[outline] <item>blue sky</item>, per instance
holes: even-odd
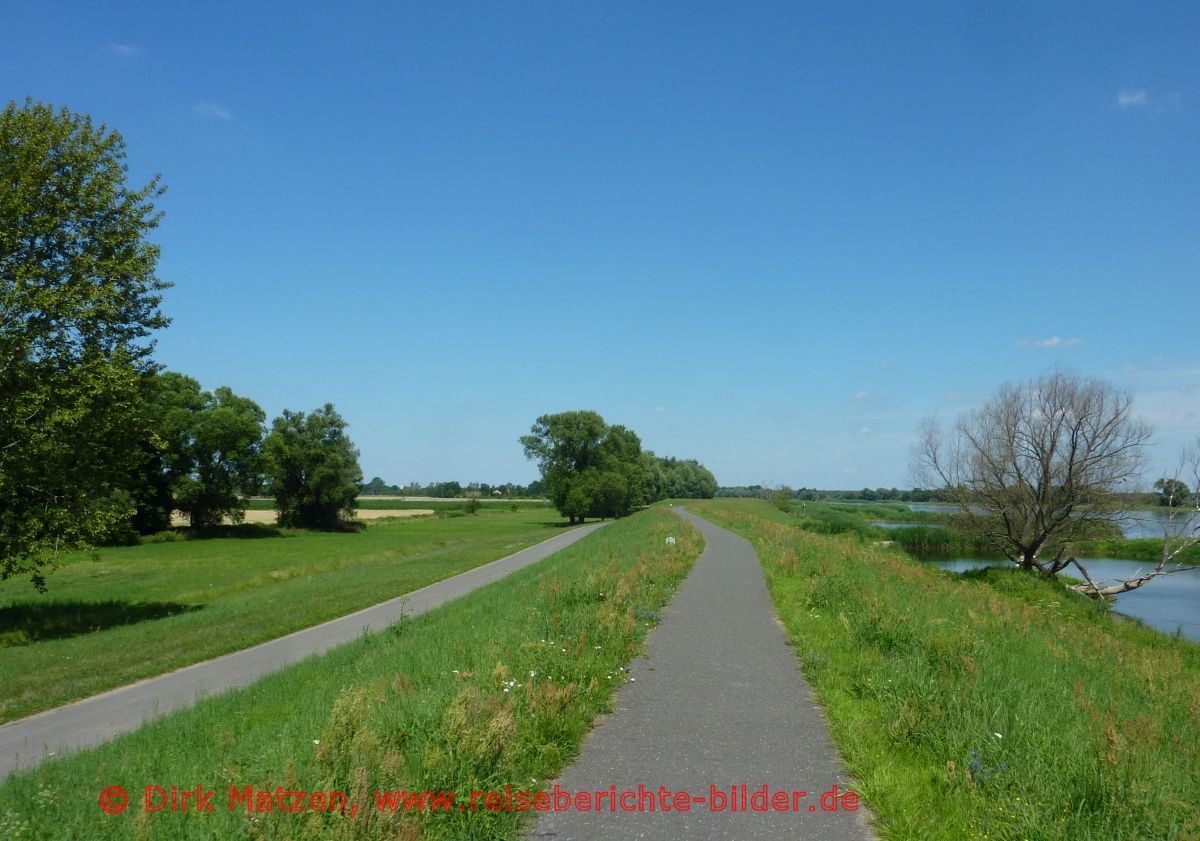
[[[821,487],[906,486],[909,449],[920,417],[953,417],[1004,383],[1060,366],[1127,386],[1158,431],[1152,462],[1159,469],[1200,432],[1200,352],[1195,329],[1200,290],[1200,4],[1058,4],[849,4],[477,3],[418,4],[238,3],[154,4],[61,2],[8,7],[0,76],[8,98],[33,97],[94,115],[126,136],[131,180],[163,174],[160,276],[175,283],[163,307],[175,322],[158,337],[158,360],[213,387],[223,384],[257,400],[269,414],[333,402],[350,423],[365,473],[392,481],[527,481],[537,476],[515,441],[541,413],[587,407],[634,429],[655,452],[701,459],[724,484],[775,483]]]

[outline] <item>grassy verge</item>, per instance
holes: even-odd
[[[777,612],[787,629],[805,673],[825,707],[835,739],[865,799],[878,816],[877,831],[888,839],[1193,839],[1200,835],[1200,647],[1129,623],[1113,622],[1102,606],[1015,570],[997,568],[958,577],[924,566],[894,549],[874,546],[847,535],[830,537],[809,533],[765,503],[689,502],[690,509],[751,539],[762,561]]]
[[[227,527],[219,533],[243,536],[105,548],[95,561],[83,553],[70,556],[48,579],[48,593],[39,596],[25,580],[0,582],[0,721],[5,721],[271,639],[402,594],[508,554],[552,536],[561,522],[551,510],[493,511],[451,519],[378,520],[358,533],[287,532],[260,526]]]
[[[399,789],[469,791],[538,790],[575,755],[581,740],[623,679],[623,667],[639,651],[650,622],[687,572],[702,546],[697,532],[660,507],[616,522],[543,562],[427,614],[269,676],[258,683],[166,717],[106,745],[9,778],[0,788],[0,837],[25,841],[115,839],[489,839],[514,837],[523,815],[515,812],[388,813],[375,811],[373,792]],[[340,814],[227,811],[229,785],[344,792],[361,809],[354,819]],[[140,804],[146,785],[198,786],[218,791],[213,814],[145,813]],[[97,802],[101,788],[118,784],[132,794],[130,809],[121,815],[103,815]],[[674,549],[663,546],[668,533],[679,538]]]

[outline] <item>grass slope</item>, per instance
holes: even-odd
[[[827,713],[835,739],[867,803],[877,815],[877,831],[886,839],[1094,839],[1195,839],[1200,833],[1200,648],[1131,623],[1114,622],[1102,606],[1013,569],[993,569],[959,577],[924,566],[895,549],[876,547],[851,535],[826,536],[799,529],[796,520],[763,502],[689,502],[689,509],[749,538],[761,557],[776,610]]]
[[[219,533],[250,535],[101,549],[97,561],[77,552],[48,578],[48,593],[39,596],[26,581],[0,582],[0,721],[5,721],[271,639],[394,597],[506,555],[552,536],[560,522],[553,511],[543,510],[488,510],[474,516],[375,521],[358,533],[281,532],[265,527],[224,528]]]
[[[597,715],[608,710],[613,690],[624,680],[623,668],[639,651],[648,628],[701,551],[699,533],[661,507],[616,522],[542,562],[427,614],[276,673],[252,685],[159,720],[103,746],[9,778],[0,788],[0,837],[25,841],[116,839],[491,839],[516,837],[523,815],[515,812],[382,813],[375,810],[373,792],[399,789],[459,791],[538,790],[571,760]],[[362,811],[353,819],[340,814],[229,813],[228,786],[343,791]],[[215,814],[146,813],[140,804],[146,785],[193,787],[217,789]],[[121,815],[104,815],[97,802],[101,789],[116,784],[130,792],[131,807]],[[667,534],[679,539],[674,549],[663,545]]]

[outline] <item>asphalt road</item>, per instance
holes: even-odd
[[[543,559],[573,543],[604,524],[597,523],[566,531],[517,553],[438,582],[411,593],[259,645],[187,667],[0,726],[0,779],[17,769],[30,769],[52,754],[58,756],[100,744],[147,721],[194,703],[197,699],[248,684],[266,674],[359,637],[365,633],[383,630],[401,617],[421,614]]]
[[[676,508],[702,531],[707,546],[646,642],[648,657],[631,665],[631,680],[617,692],[614,711],[585,741],[580,759],[556,782],[565,792],[638,791],[639,784],[652,794],[656,810],[625,812],[602,801],[600,811],[541,812],[528,838],[620,841],[624,839],[697,839],[863,841],[871,838],[863,811],[823,811],[821,795],[837,784],[843,794],[849,785],[823,718],[775,616],[755,552],[746,540]],[[752,795],[763,787],[789,793],[785,799],[799,811],[751,811]],[[706,800],[690,803],[690,811],[663,810],[660,787]],[[720,804],[710,785],[726,796],[734,785],[739,808],[745,783],[747,811],[733,812],[727,796],[724,811],[710,811],[710,803]]]

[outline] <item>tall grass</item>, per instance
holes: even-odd
[[[750,538],[761,558],[778,615],[786,627],[804,671],[825,708],[835,738],[884,839],[1088,839],[1195,839],[1200,831],[1200,646],[1111,618],[1100,606],[1053,583],[1013,569],[991,569],[960,577],[925,566],[894,549],[868,545],[850,537],[813,535],[764,503],[689,502],[689,508]]]
[[[0,839],[99,839],[495,839],[516,837],[523,815],[514,812],[380,813],[373,809],[373,791],[398,789],[470,791],[539,790],[575,756],[583,737],[624,679],[624,667],[639,651],[651,621],[689,570],[702,545],[697,531],[661,507],[616,522],[538,564],[429,613],[277,673],[245,689],[199,703],[195,708],[165,717],[111,743],[13,777],[0,786]],[[356,819],[337,814],[229,813],[224,806],[229,785],[345,792],[361,809]],[[216,814],[146,814],[138,804],[145,785],[217,788]],[[98,807],[100,789],[119,784],[137,801],[123,815],[104,815]],[[667,534],[678,538],[674,548],[663,545]]]

